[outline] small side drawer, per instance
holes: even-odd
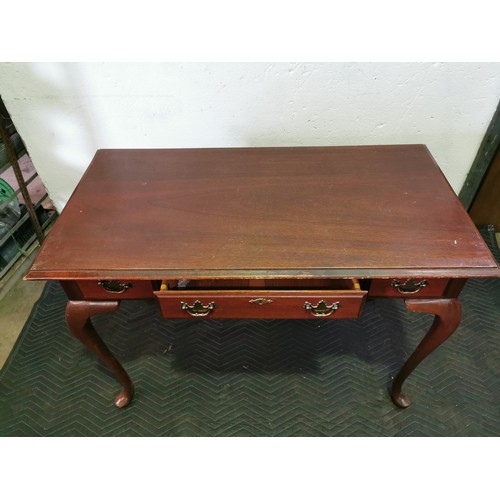
[[[429,279],[421,278],[394,278],[392,279],[372,279],[369,291],[369,296],[374,297],[406,298],[417,297],[440,297],[445,292],[449,279],[433,278]]]
[[[155,291],[163,316],[167,318],[221,318],[302,319],[342,318],[354,318],[360,315],[363,303],[367,292],[360,290],[316,290],[312,291],[300,290],[190,290],[184,291],[174,290]]]
[[[107,280],[96,281],[94,280],[78,280],[77,283],[85,299],[113,299],[117,300],[128,299],[140,299],[154,297],[152,282],[150,281]]]

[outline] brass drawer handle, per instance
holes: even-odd
[[[120,294],[124,292],[128,289],[132,287],[132,283],[130,282],[121,283],[120,281],[116,280],[104,280],[102,281],[98,281],[98,285],[99,285],[106,291],[110,293]]]
[[[181,301],[181,309],[185,311],[192,316],[199,317],[206,316],[215,309],[215,302],[211,302],[206,306],[202,304],[199,300],[195,300],[192,306],[186,303]]]
[[[400,293],[405,294],[414,294],[418,292],[423,288],[427,286],[428,284],[427,280],[422,280],[416,284],[413,279],[409,278],[403,283],[396,279],[392,281],[391,286],[397,289]]]
[[[320,300],[315,307],[310,303],[306,301],[303,308],[310,312],[313,316],[320,317],[324,317],[329,316],[337,310],[338,310],[340,306],[340,302],[332,303],[329,307],[324,300]]]

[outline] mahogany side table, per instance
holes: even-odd
[[[411,403],[402,390],[403,382],[422,360],[453,333],[461,321],[460,293],[468,277],[500,277],[500,268],[425,145],[394,145],[386,146],[195,149],[99,150],[40,250],[26,280],[59,280],[68,297],[66,317],[69,330],[110,368],[124,387],[115,400],[116,407],[125,407],[134,395],[130,378],[93,328],[90,317],[117,309],[121,300],[155,298],[164,318],[351,318],[360,316],[366,297],[404,299],[408,310],[428,313],[435,316],[432,326],[396,376],[390,392],[393,403],[403,408]]]

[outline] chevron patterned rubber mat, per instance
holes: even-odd
[[[94,318],[94,325],[133,379],[137,391],[130,406],[120,411],[113,406],[113,399],[121,387],[105,366],[69,333],[64,320],[65,294],[56,283],[47,284],[0,375],[0,435],[9,436],[496,436],[500,435],[500,280],[470,280],[461,296],[464,319],[455,334],[424,361],[408,379],[404,388],[414,404],[404,411],[393,406],[387,393],[392,378],[433,321],[430,315],[407,312],[399,300],[369,300],[360,319],[307,321],[297,320],[167,320],[160,318],[155,301],[124,301],[117,312]],[[499,259],[498,247],[490,226],[481,231]]]

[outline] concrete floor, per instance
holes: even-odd
[[[19,279],[6,295],[0,301],[0,368],[3,366],[23,327],[34,305],[40,296],[46,282],[29,282]]]

